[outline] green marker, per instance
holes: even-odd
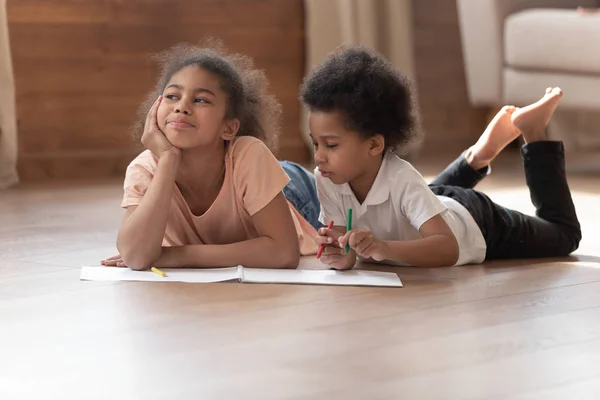
[[[348,209],[347,224],[346,229],[347,227],[347,232],[351,230],[352,222],[352,208]],[[345,249],[345,250],[347,254],[350,250],[349,242],[348,244],[347,242]]]

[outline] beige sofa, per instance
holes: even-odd
[[[585,153],[593,152],[600,168],[600,117],[600,24],[600,14],[582,16],[577,13],[576,7],[600,7],[600,0],[457,0],[460,29],[469,99],[474,106],[485,106],[498,107],[504,104],[525,105],[538,99],[547,86],[559,86],[566,92],[550,128],[551,135],[569,142],[566,146]],[[587,157],[588,161],[594,163],[595,157]]]

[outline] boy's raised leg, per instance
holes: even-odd
[[[572,199],[565,172],[564,146],[562,142],[547,140],[546,127],[555,110],[563,92],[558,88],[548,88],[544,96],[537,102],[514,112],[512,116],[513,123],[522,133],[526,143],[521,150],[524,166],[526,181],[529,188],[531,200],[536,209],[536,217],[526,215],[510,210],[505,210],[510,222],[502,229],[496,222],[496,229],[503,232],[503,239],[498,238],[495,254],[489,254],[493,257],[539,257],[568,255],[578,247],[581,236],[580,226]]]
[[[531,105],[520,109],[513,114],[513,122],[522,132],[526,143],[521,150],[523,158],[526,181],[530,191],[531,200],[536,209],[536,215],[545,220],[559,225],[575,232],[580,236],[579,225],[566,176],[565,165],[564,147],[562,142],[547,140],[546,127],[555,110],[562,95],[562,91],[558,88],[548,88],[545,95],[537,102]]]
[[[431,184],[434,185],[440,185],[459,186],[465,188],[473,188],[481,179],[487,175],[489,165],[502,150],[510,143],[519,136],[520,132],[513,124],[512,120],[512,116],[517,109],[513,106],[505,106],[496,114],[476,143],[468,149],[454,161],[439,175],[435,179]]]

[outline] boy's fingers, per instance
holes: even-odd
[[[339,239],[340,244],[343,248],[348,243],[351,248],[356,249],[359,244],[366,240],[366,244],[372,241],[372,235],[370,231],[362,230],[352,230],[348,232],[343,237]]]
[[[348,231],[347,233],[343,235],[339,238],[338,237],[338,242],[339,242],[341,246],[345,246],[349,238],[352,233],[352,231]]]
[[[342,256],[344,253],[340,247],[335,246],[326,246],[323,253],[325,255],[338,255]]]
[[[336,259],[334,255],[331,255],[323,254],[320,259],[321,262],[328,265]]]
[[[370,244],[367,239],[360,241],[355,244],[354,248],[356,252],[362,255],[362,254],[370,245]]]
[[[373,249],[373,245],[372,247],[373,242],[372,241],[364,240],[364,241],[360,243],[357,247],[356,251],[362,255],[362,256],[367,258],[370,257]]]
[[[338,254],[330,254],[328,255],[324,254],[320,259],[324,264],[329,265],[343,262],[343,257]]]
[[[322,256],[321,259],[323,260],[327,260],[331,261],[333,259],[338,259],[340,256],[341,255],[337,253],[327,252],[325,251]]]
[[[327,244],[331,243],[331,238],[326,236],[316,236],[314,240],[317,245]]]
[[[339,240],[341,246],[346,246],[344,245],[349,244],[351,248],[355,245],[356,241],[356,235],[360,233],[354,230],[350,230],[341,238]]]
[[[349,237],[348,239],[348,243],[350,246],[350,247],[354,248],[359,241],[358,236],[359,236],[358,234],[353,232]]]
[[[368,232],[354,232],[349,239],[350,246],[354,248],[355,247],[366,240],[368,236]]]
[[[338,239],[343,235],[335,229],[321,228],[318,230],[318,234],[322,236],[329,236],[333,238],[334,239]]]

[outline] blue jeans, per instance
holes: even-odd
[[[299,165],[289,161],[280,161],[281,166],[287,174],[290,179],[290,181],[283,190],[284,195],[294,206],[299,213],[317,230],[324,225],[319,222],[320,204],[316,190],[316,184],[314,176],[306,169]]]

